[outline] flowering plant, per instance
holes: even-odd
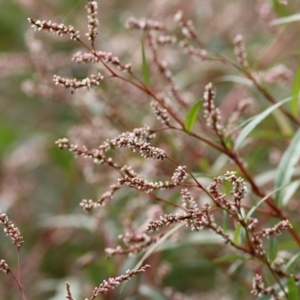
[[[27,18],[34,31],[45,31],[62,37],[67,37],[78,47],[71,59],[78,66],[72,71],[63,63],[60,70],[55,63],[56,75],[41,41],[43,35],[28,33],[27,42],[38,76],[36,81],[24,82],[23,89],[29,94],[59,100],[79,112],[79,121],[71,127],[66,137],[57,137],[55,144],[63,151],[68,150],[77,158],[73,162],[87,183],[95,187],[97,194],[84,196],[79,205],[82,210],[79,215],[84,218],[82,224],[106,242],[103,246],[106,257],[116,264],[131,265],[125,274],[111,277],[95,287],[86,298],[88,288],[77,283],[78,292],[70,282],[65,284],[65,297],[70,300],[81,297],[91,300],[106,293],[108,299],[115,299],[123,292],[114,290],[120,283],[145,273],[142,280],[127,288],[125,294],[167,299],[198,299],[206,294],[209,299],[220,299],[222,295],[247,299],[254,296],[276,299],[298,299],[298,248],[300,244],[297,216],[297,192],[300,182],[297,178],[297,166],[300,154],[299,109],[299,73],[282,64],[263,70],[256,66],[263,63],[247,53],[248,46],[242,34],[228,29],[227,35],[232,36],[229,48],[230,54],[223,53],[204,41],[190,18],[181,10],[175,11],[173,20],[129,17],[125,23],[127,29],[133,32],[133,36],[140,35],[142,40],[135,44],[140,50],[139,58],[135,58],[135,50],[131,51],[133,61],[129,64],[125,46],[118,56],[107,50],[102,36],[97,1],[87,0],[86,9],[88,22],[85,38],[75,26]],[[271,35],[277,34],[266,25],[278,25],[291,19],[276,18],[276,9],[288,5],[283,0],[272,8],[268,1],[257,1],[256,13]],[[190,256],[197,262],[196,276],[186,267],[187,280],[182,290],[178,281],[170,281],[175,268]],[[16,246],[19,261],[23,240],[19,231],[3,212],[0,219],[6,233]],[[24,300],[26,299],[26,283],[22,278],[22,266],[18,263],[16,275],[5,259],[1,259],[0,269],[13,278]],[[225,72],[235,72],[234,75],[211,75],[202,82],[190,75],[201,71],[202,66],[213,72],[216,65]],[[274,95],[268,86],[282,85],[289,91],[292,85],[292,95],[283,99]],[[96,261],[99,254],[92,250],[77,261],[82,269]],[[61,231],[55,222],[62,220],[65,228],[66,215],[47,224],[51,236],[53,230]],[[213,282],[207,290],[204,286],[206,271]],[[264,122],[273,129],[268,132],[257,130]],[[203,260],[210,263],[204,273],[199,269]],[[280,137],[285,143],[278,144],[275,127],[280,129]],[[257,148],[266,155],[256,163]],[[228,283],[224,289],[218,287],[221,282]],[[201,283],[193,285],[193,275]],[[233,284],[237,282],[243,287],[237,290]],[[259,140],[265,134],[271,141]],[[264,105],[260,105],[256,99],[264,99]],[[176,256],[175,263],[170,263],[172,255]],[[49,74],[53,74],[53,83],[49,82]],[[121,37],[116,37],[116,44],[120,44]],[[121,245],[117,245],[116,236],[121,240]],[[269,168],[271,173],[265,173],[264,168]],[[267,158],[269,162],[259,166]],[[174,62],[169,64],[163,57]],[[112,222],[115,229],[109,229]],[[182,74],[184,66],[187,73]]]

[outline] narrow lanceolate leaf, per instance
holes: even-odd
[[[288,300],[299,300],[299,294],[297,285],[293,276],[290,276],[289,280],[288,281]]]
[[[245,85],[251,87],[253,86],[253,82],[251,80],[241,76],[231,75],[223,75],[225,76],[221,76],[215,79],[218,82],[230,82],[239,83],[243,85]]]
[[[293,116],[297,117],[298,113],[299,104],[300,94],[300,64],[295,75],[294,82],[292,90],[292,99],[290,104],[291,112],[293,115]]]
[[[272,193],[271,193],[267,195],[258,202],[257,203],[255,206],[253,206],[247,214],[245,218],[245,221],[247,221],[252,215],[259,206],[263,203],[270,197]]]
[[[243,128],[238,137],[235,143],[235,150],[237,150],[242,143],[252,130],[270,114],[276,109],[283,104],[291,100],[291,96],[287,98],[282,100],[270,107],[255,117],[251,119],[251,121],[247,123],[247,125]]]
[[[275,259],[276,259],[277,255],[277,246],[276,237],[272,236],[269,239],[269,260],[272,264]]]
[[[224,210],[223,213],[223,224],[222,228],[223,226],[223,231],[226,233],[228,230],[228,215],[227,211]]]
[[[269,23],[270,26],[274,26],[278,25],[291,23],[293,22],[300,21],[300,14],[294,14],[286,17],[280,18],[274,20]]]
[[[276,189],[268,194],[253,206],[249,211],[245,217],[245,219],[243,220],[247,221],[252,215],[260,205],[264,203],[269,197],[276,193],[280,191],[284,188],[288,186],[288,183],[287,185],[279,187],[280,188]]]
[[[146,86],[147,87],[149,87],[149,72],[148,65],[146,57],[144,44],[142,41],[142,69],[143,73],[144,83]]]
[[[300,259],[300,252],[299,252],[293,256],[288,262],[285,267],[285,270],[289,272],[292,272],[293,271],[296,266],[297,268],[298,263]]]
[[[150,247],[138,262],[135,266],[134,269],[139,269],[140,267],[147,258],[155,252],[156,248],[157,248],[171,236],[177,231],[181,229],[180,228],[184,227],[185,225],[184,223],[180,223],[170,230],[161,238],[154,244]]]
[[[286,185],[290,183],[297,163],[300,157],[300,128],[299,128],[282,157],[278,167],[277,170],[275,181],[275,189],[277,189]],[[275,199],[278,204],[282,204],[282,200],[284,195],[285,189],[282,189],[277,192],[276,191]]]
[[[292,197],[294,194],[298,189],[300,185],[300,180],[296,180],[298,181],[293,181],[289,184],[289,188],[287,189],[285,189],[285,191],[284,195],[282,199],[282,205],[283,207],[287,205],[289,201]]]
[[[145,285],[141,285],[139,289],[139,293],[146,298],[152,300],[167,300],[167,299],[162,293],[152,286]]]
[[[242,228],[241,224],[238,224],[234,233],[233,240],[233,241],[235,245],[239,245],[239,243],[241,239],[241,230]]]
[[[198,101],[197,103],[193,105],[191,109],[189,111],[186,117],[185,122],[185,130],[189,132],[192,130],[197,119],[197,117],[199,113],[201,105],[201,101]]]

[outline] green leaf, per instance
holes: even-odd
[[[185,226],[185,224],[184,223],[180,223],[177,225],[169,231],[161,238],[147,250],[147,251],[135,266],[134,269],[139,269],[147,258],[153,253],[155,252],[156,248],[169,238],[172,235],[181,228]]]
[[[278,192],[289,185],[290,184],[285,184],[287,185],[282,186],[277,189],[273,191],[268,194],[258,202],[257,203],[256,205],[252,207],[250,211],[249,211],[245,217],[245,221],[247,221],[259,206],[269,198],[273,194]]]
[[[201,101],[198,101],[197,103],[193,105],[191,109],[189,111],[186,117],[185,122],[185,129],[188,133],[189,132],[192,130],[195,123],[201,107]]]
[[[275,110],[273,113],[273,115],[279,128],[279,130],[282,134],[287,135],[293,136],[294,134],[294,130],[290,120],[281,110]]]
[[[274,20],[269,23],[270,26],[274,26],[279,25],[286,24],[298,21],[300,21],[300,14],[294,14],[286,17],[280,18],[278,18]]]
[[[146,86],[147,87],[149,87],[149,72],[148,65],[146,57],[144,44],[142,40],[142,69],[143,73],[144,83]]]
[[[249,122],[247,124],[242,130],[239,135],[235,143],[235,149],[236,151],[251,131],[261,122],[270,114],[276,109],[283,104],[291,100],[291,96],[287,98],[282,100],[270,107],[258,115]]]
[[[298,262],[300,259],[300,252],[299,252],[293,256],[288,262],[286,265],[285,269],[287,270],[285,271],[291,272],[296,263],[298,263]]]
[[[251,80],[241,76],[231,75],[225,75],[223,76],[217,77],[216,80],[218,82],[232,82],[237,83],[248,86],[249,87],[253,86],[253,82]]]
[[[244,260],[248,259],[247,256],[244,256],[236,254],[228,254],[217,258],[212,261],[217,264],[219,263],[230,262],[234,262],[238,260],[246,261]]]
[[[234,244],[238,245],[240,240],[242,226],[240,225],[242,224],[238,224],[234,233],[234,235],[233,240]]]
[[[289,278],[287,286],[288,286],[288,300],[299,300],[299,294],[297,285],[293,276],[289,276],[291,277]]]
[[[281,17],[284,17],[289,15],[290,14],[290,10],[288,6],[288,5],[281,3],[280,0],[274,0],[272,1],[273,3],[273,8],[277,15]]]
[[[299,128],[282,157],[278,167],[277,170],[275,181],[275,189],[277,189],[291,183],[291,180],[297,163],[300,157],[300,128]],[[276,192],[275,199],[278,204],[282,204],[282,200],[284,195],[284,189],[281,190]]]
[[[269,239],[269,259],[271,263],[276,259],[277,255],[277,248],[276,237],[272,236]]]
[[[282,203],[283,207],[285,207],[298,188],[300,184],[300,180],[295,181],[291,182],[288,189],[286,189],[282,199]]]
[[[271,139],[273,140],[274,138],[279,139],[291,139],[293,135],[287,135],[280,132],[277,131],[279,130],[253,130],[251,134],[249,135],[252,137],[256,137],[266,139]]]
[[[223,226],[223,231],[226,233],[228,230],[228,214],[226,210],[224,210],[223,213],[223,224],[222,228]]]
[[[293,115],[293,116],[297,117],[298,113],[299,102],[300,96],[300,65],[299,65],[295,75],[292,91],[292,99],[290,104],[291,112]]]
[[[159,300],[167,300],[167,298],[160,292],[152,286],[146,285],[141,285],[139,289],[139,293],[143,296],[144,296],[148,299]]]

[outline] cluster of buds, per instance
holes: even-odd
[[[262,236],[260,232],[254,231],[254,229],[252,229],[251,232],[252,233],[251,238],[251,244],[252,248],[255,253],[256,256],[261,257],[265,257],[266,255],[266,253],[263,247],[263,243]],[[257,220],[256,219],[252,219],[250,222],[250,228],[254,228],[257,222]],[[249,230],[249,227],[247,227],[248,228]],[[253,223],[253,227],[252,225]]]
[[[133,152],[138,151],[140,152],[143,157],[149,159],[147,158],[162,160],[166,157],[165,151],[159,148],[150,146],[150,144],[135,136],[134,133],[127,132],[122,134],[117,138],[113,140],[109,141],[109,145],[115,147],[124,148],[128,148],[132,150]]]
[[[131,132],[127,132],[123,133],[114,139],[108,140],[98,147],[100,149],[106,152],[107,151],[114,148],[119,147],[118,145],[119,141],[125,137],[125,136],[129,136],[133,139],[138,140],[149,142],[151,140],[155,138],[155,133],[151,132],[150,127],[146,126],[140,128],[136,128]]]
[[[208,190],[217,206],[221,207],[226,210],[232,215],[238,217],[242,216],[240,215],[241,200],[244,198],[247,191],[245,183],[243,178],[237,177],[235,172],[230,172],[228,171],[225,175],[225,179],[229,181],[233,186],[231,193],[233,196],[233,201],[226,199],[226,195],[219,190],[220,185],[222,184],[224,180],[223,177],[218,177],[214,178],[210,185],[209,184]]]
[[[262,78],[265,82],[271,84],[275,83],[284,84],[282,85],[290,84],[293,80],[294,75],[292,71],[289,68],[282,64],[278,64],[280,65],[275,66],[263,73]]]
[[[32,24],[31,27],[35,30],[45,30],[56,34],[60,36],[67,35],[73,40],[79,40],[80,38],[79,31],[75,31],[74,27],[70,25],[71,26],[67,26],[63,24],[52,23],[51,21],[47,21],[35,20],[31,18],[28,18],[28,21]]]
[[[0,213],[0,223],[3,224],[4,228],[4,233],[5,231],[6,236],[10,237],[13,243],[14,244],[19,248],[24,242],[23,237],[22,237],[19,229],[10,221],[5,213],[1,213],[1,210]],[[3,265],[3,262],[2,263]]]
[[[222,124],[221,123],[221,113],[219,109],[215,107],[215,101],[216,93],[212,83],[210,83],[206,85],[204,94],[203,99],[204,97],[204,117],[206,121],[206,123],[208,127],[213,129],[218,135],[222,135],[223,133],[224,128]]]
[[[175,185],[178,185],[184,182],[186,179],[188,175],[186,171],[186,166],[178,166],[175,171],[171,179],[172,181]]]
[[[90,158],[94,160],[94,163],[101,164],[102,164],[107,161],[103,152],[97,149],[90,151],[84,146],[80,149],[78,145],[71,144],[67,138],[63,138],[56,141],[55,144],[57,144],[59,148],[64,149],[69,149],[69,151],[74,153],[76,157],[77,156],[80,156],[86,158]]]
[[[146,271],[150,266],[151,265],[145,265],[140,268],[136,270],[127,270],[125,275],[123,275],[113,278],[109,278],[108,280],[104,280],[99,286],[95,288],[91,297],[90,296],[90,300],[94,300],[97,296],[101,294],[105,294],[110,290],[114,289],[121,283],[130,279],[134,276],[138,274]]]
[[[98,86],[100,83],[104,78],[99,72],[97,75],[92,74],[91,76],[83,79],[84,80],[71,79],[63,78],[59,76],[55,75],[53,77],[53,81],[54,81],[56,85],[61,85],[68,89],[70,89],[73,94],[74,90],[81,88],[90,88],[94,86]]]
[[[194,210],[198,209],[198,206],[191,194],[189,190],[187,189],[182,189],[181,192],[183,205],[186,209],[190,210]]]
[[[140,151],[142,157],[162,160],[166,157],[165,153],[161,148],[151,147],[149,143],[143,141],[145,140],[149,140],[155,137],[155,134],[153,134],[148,126],[145,126],[141,128],[136,128],[131,132],[127,132],[123,133],[115,139],[108,140],[96,149],[88,150],[87,147],[83,146],[81,148],[75,144],[71,144],[67,138],[63,138],[55,141],[59,148],[64,149],[68,149],[76,155],[74,156],[80,156],[85,158],[89,158],[93,159],[94,163],[98,164],[102,164],[106,163],[111,166],[116,167],[111,158],[106,158],[105,154],[108,150],[113,149],[117,147],[121,148],[125,147],[129,148],[133,151]],[[85,203],[86,206],[86,200]]]
[[[83,199],[80,204],[80,206],[85,212],[89,212],[96,208],[100,207],[100,204],[90,199],[89,200],[85,199]]]
[[[146,230],[150,232],[157,231],[163,226],[175,225],[179,223],[185,223],[186,227],[190,228],[193,231],[198,231],[204,228],[208,228],[214,231],[215,233],[223,238],[226,244],[235,245],[230,235],[225,232],[221,227],[217,225],[212,214],[210,212],[210,208],[207,203],[201,211],[196,205],[194,209],[189,209],[185,212],[181,214],[177,213],[173,214],[166,214],[158,219],[156,220],[150,220]]]
[[[133,135],[143,140],[148,142],[156,137],[155,133],[154,133],[151,131],[149,126],[145,125],[143,127],[139,128],[135,128],[132,132]]]
[[[197,38],[197,35],[195,29],[191,20],[185,20],[183,17],[183,13],[181,10],[177,12],[174,17],[174,21],[181,27],[182,32],[185,37],[191,40],[193,40]]]
[[[207,223],[207,220],[205,219],[205,215],[200,212],[195,216],[194,214],[190,213],[185,213],[181,214],[177,213],[173,214],[166,214],[162,216],[157,220],[150,220],[146,230],[150,232],[158,231],[161,227],[165,226],[174,225],[182,222],[186,223],[188,227],[192,226],[192,230],[196,230],[197,231],[202,229],[205,223]]]
[[[184,52],[201,61],[209,59],[207,51],[203,49],[199,50],[192,46],[185,43],[183,46]]]
[[[256,227],[259,221],[255,218],[249,218],[247,221],[246,228],[250,233],[251,231],[251,240],[250,238],[252,249],[256,255],[261,257],[265,257],[266,253],[263,247],[263,238],[267,238],[280,235],[283,231],[291,229],[292,227],[291,223],[287,220],[283,220],[278,222],[276,225],[271,228],[264,228],[261,230],[255,230]]]
[[[105,250],[106,254],[110,256],[115,255],[122,255],[133,254],[138,253],[148,248],[151,244],[155,243],[158,239],[158,237],[150,237],[148,234],[144,233],[137,234],[126,232],[126,233],[119,236],[119,238],[123,240],[124,244],[128,247],[124,248],[120,247],[122,246],[118,246],[115,248],[106,248]]]
[[[99,21],[97,17],[97,12],[98,6],[97,2],[92,0],[88,0],[88,4],[86,6],[87,11],[88,15],[88,33],[85,35],[89,37],[87,38],[93,42],[94,42],[95,38],[99,33],[97,28],[99,24]]]
[[[155,101],[151,101],[150,105],[156,117],[161,123],[166,125],[168,126],[171,124],[169,123],[170,119],[166,109],[161,108],[159,104]]]
[[[261,236],[266,237],[277,236],[281,234],[282,234],[283,231],[288,230],[292,228],[292,224],[288,221],[290,220],[281,220],[283,221],[279,221],[276,225],[271,228],[265,228],[260,232]]]
[[[174,187],[179,185],[182,184],[187,177],[186,167],[184,166],[178,166],[173,174],[172,179],[171,177],[172,182],[167,181],[163,182],[162,181],[156,182],[149,182],[142,177],[141,176],[137,176],[133,177],[126,175],[118,180],[118,183],[122,185],[125,184],[128,186],[144,191],[147,193],[153,192],[151,191],[156,190],[162,190],[174,188]]]
[[[157,231],[163,226],[173,225],[179,223],[183,222],[193,231],[198,231],[209,224],[213,224],[213,216],[208,213],[209,207],[207,204],[203,210],[200,209],[187,189],[183,189],[181,190],[183,206],[186,208],[186,212],[179,214],[180,213],[170,214],[166,214],[158,219],[154,220],[150,220],[147,226],[146,230],[150,232]]]
[[[95,63],[100,61],[100,60],[106,63],[109,63],[118,67],[120,70],[129,72],[131,69],[131,64],[129,64],[123,65],[120,61],[118,57],[113,55],[111,52],[95,51],[91,53],[83,53],[79,51],[73,55],[72,60],[78,63]]]
[[[246,184],[243,178],[241,177],[237,177],[236,172],[231,171],[227,171],[225,174],[225,179],[229,181],[232,185],[233,187],[231,191],[231,193],[233,196],[233,200],[236,205],[238,210],[240,210],[241,204],[241,200],[244,199],[245,196],[247,192],[247,189]]]
[[[90,300],[94,300],[98,295],[102,294],[106,294],[109,290],[113,290],[114,289],[123,282],[129,280],[133,277],[138,274],[146,271],[150,266],[151,265],[145,265],[136,270],[127,270],[125,274],[125,275],[118,276],[114,278],[109,278],[108,280],[104,280],[99,286],[94,288],[92,295],[88,298],[85,298],[85,300],[89,299]],[[66,289],[67,293],[66,298],[69,300],[75,300],[75,299],[72,295],[69,283],[66,283]]]
[[[236,215],[237,213],[236,208],[237,210],[235,203],[227,199],[226,200],[226,195],[219,190],[220,185],[223,183],[223,178],[221,177],[216,177],[218,178],[214,178],[212,182],[210,184],[207,189],[212,197],[213,197],[213,201],[217,204],[216,205],[221,207],[225,209],[231,213],[232,215]]]
[[[241,34],[239,34],[234,38],[233,42],[235,46],[234,48],[234,52],[237,60],[239,64],[246,68],[247,67],[249,66],[247,59],[247,55],[244,44],[243,37]]]
[[[174,188],[177,185],[169,181],[163,182],[149,182],[142,177],[140,176],[132,177],[125,175],[125,176],[119,179],[118,182],[119,184],[124,185],[124,184],[130,187],[132,187],[145,192],[148,193],[152,192],[154,190],[162,190]]]
[[[10,269],[9,269],[8,265],[5,260],[1,259],[3,260],[0,260],[0,271],[2,271],[6,274],[9,274],[10,273]]]
[[[124,165],[121,169],[121,171],[125,173],[126,175],[130,177],[135,177],[139,175],[133,170],[134,169],[130,166]]]
[[[143,18],[139,20],[133,17],[129,17],[131,18],[127,19],[125,24],[128,29],[136,29],[149,31],[153,30],[157,31],[161,31],[165,30],[165,28],[161,22],[153,20]]]
[[[265,284],[261,275],[257,274],[256,274],[254,278],[253,277],[252,289],[251,293],[254,295],[259,297],[263,295],[268,295],[272,296],[272,299],[277,300],[281,299],[273,287],[265,287]]]
[[[115,184],[114,184],[112,185],[111,185],[109,190],[103,194],[102,195],[97,201],[90,200],[84,199],[81,201],[80,205],[84,211],[89,212],[94,209],[98,208],[104,205],[107,201],[111,200],[115,192],[120,189],[120,186]]]
[[[171,44],[175,44],[177,42],[177,38],[175,36],[167,35],[157,35],[159,36],[155,37],[156,43],[159,45]]]

